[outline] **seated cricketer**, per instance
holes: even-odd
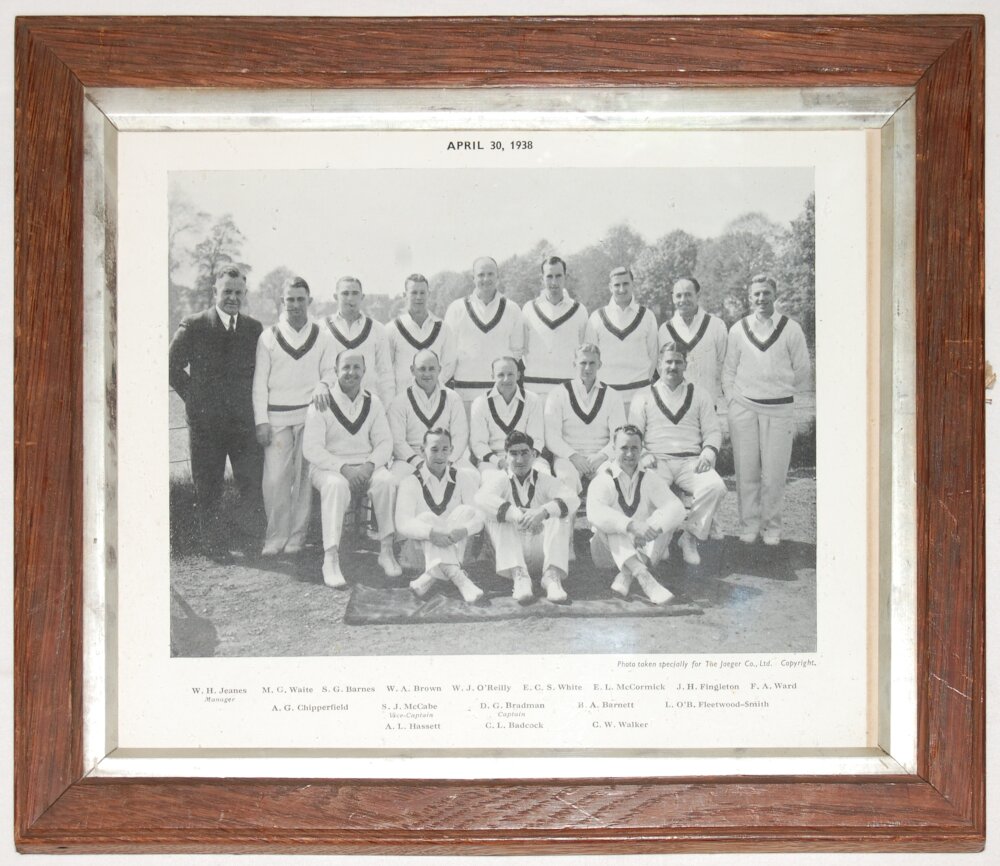
[[[312,406],[307,410],[303,440],[303,454],[310,464],[310,476],[313,484],[320,492],[323,539],[325,553],[322,571],[325,584],[338,588],[347,585],[339,563],[339,549],[344,517],[353,496],[369,495],[377,521],[380,544],[378,563],[387,576],[394,577],[403,574],[393,552],[395,480],[386,467],[392,455],[392,437],[382,404],[378,397],[360,387],[366,369],[364,357],[358,350],[344,350],[336,358],[337,382],[331,386],[323,410]]]
[[[463,402],[456,392],[440,385],[441,365],[435,351],[426,349],[417,352],[410,367],[413,383],[399,392],[388,408],[388,419],[393,438],[394,461],[390,469],[397,481],[411,474],[423,459],[423,437],[428,430],[442,427],[450,432],[453,444],[452,464],[471,469],[467,454],[468,426]]]
[[[685,380],[686,356],[678,344],[668,340],[659,351],[659,380],[634,398],[630,407],[630,423],[643,432],[646,453],[641,460],[643,468],[653,470],[669,485],[675,485],[693,497],[690,510],[683,524],[679,545],[685,562],[692,565],[700,564],[697,541],[708,539],[715,513],[728,489],[714,468],[722,437],[713,398],[707,390]]]
[[[507,436],[515,430],[526,433],[535,441],[540,443],[544,441],[544,408],[541,398],[530,391],[521,391],[517,385],[518,373],[517,361],[512,357],[504,356],[494,360],[492,366],[494,385],[488,392],[475,398],[470,409],[470,448],[473,459],[484,476],[492,471],[503,471],[506,467],[506,455],[504,445]],[[534,467],[550,475],[549,468],[545,460],[538,458]]]
[[[627,598],[634,579],[653,604],[666,604],[674,596],[654,578],[649,569],[668,555],[668,546],[674,532],[685,519],[684,507],[665,482],[655,474],[639,469],[639,461],[643,446],[641,432],[631,424],[615,432],[615,458],[607,467],[598,472],[588,488],[587,499],[587,515],[592,527],[591,552],[594,564],[599,568],[615,568],[619,570],[611,586],[612,593]]]
[[[565,483],[532,468],[537,455],[531,436],[514,430],[506,437],[505,448],[507,469],[503,472],[489,473],[475,497],[476,505],[484,512],[486,528],[496,553],[496,572],[513,581],[513,598],[523,605],[532,602],[534,595],[530,573],[541,571],[541,586],[550,602],[563,603],[569,601],[561,582],[566,578],[572,534],[572,521],[580,503],[579,498]]]
[[[614,430],[626,423],[624,404],[620,394],[597,378],[601,365],[600,350],[596,345],[586,343],[576,348],[574,360],[574,375],[571,380],[552,389],[548,395],[545,408],[545,443],[554,458],[554,474],[577,492],[581,492],[583,482],[589,481],[604,463],[614,455],[612,440]]]
[[[436,581],[450,582],[456,586],[466,602],[475,603],[482,599],[484,593],[469,577],[462,567],[467,540],[483,529],[482,514],[474,507],[474,496],[481,480],[474,470],[453,467],[450,462],[452,448],[450,432],[441,428],[435,428],[424,433],[423,461],[414,472],[400,482],[396,507],[396,526],[401,536],[422,543],[425,571],[410,583],[411,590],[420,598],[428,594]]]

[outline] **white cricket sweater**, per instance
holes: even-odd
[[[395,395],[395,380],[391,364],[385,326],[364,314],[350,324],[338,313],[324,319],[324,325],[334,339],[336,355],[345,349],[353,349],[361,352],[365,360],[365,373],[360,387],[378,395],[384,406],[387,406]],[[331,380],[325,380],[329,385]]]
[[[573,377],[575,352],[578,346],[584,342],[588,318],[588,313],[585,307],[565,293],[559,304],[553,306],[544,293],[536,299],[528,302],[522,308],[525,332],[524,364],[525,368],[524,383],[530,389],[541,395],[547,394],[555,386]]]
[[[392,457],[393,440],[382,404],[378,397],[362,388],[353,401],[336,384],[330,391],[335,405],[333,409],[319,411],[311,405],[307,411],[303,439],[303,456],[315,467],[339,473],[342,466],[370,462],[377,468],[387,466]]]
[[[617,463],[613,462],[609,466],[598,471],[590,483],[587,493],[587,518],[593,528],[609,534],[625,534],[632,519],[636,519],[664,529],[670,522],[663,509],[677,502],[667,483],[654,472],[637,470],[630,478]]]
[[[480,483],[479,473],[474,470],[449,466],[441,479],[436,478],[423,464],[415,473],[403,479],[398,486],[394,524],[397,532],[407,538],[424,541],[430,538],[431,527],[427,522],[417,519],[420,515],[430,512],[446,519],[460,504],[469,506],[470,518],[464,525],[470,536],[484,529],[482,515],[474,504],[475,495]]]
[[[622,311],[614,302],[593,312],[589,318],[585,341],[594,343],[600,348],[602,364],[600,374],[602,380],[617,390],[630,390],[648,385],[650,377],[656,365],[657,341],[657,324],[654,314],[648,309],[633,302]]]
[[[522,393],[518,390],[508,404],[495,387],[487,393],[482,394],[473,401],[470,411],[470,425],[469,444],[473,457],[481,463],[503,452],[507,435],[515,429],[531,436],[536,449],[540,452],[544,444],[544,409],[541,398],[529,390]]]
[[[393,452],[396,459],[412,463],[422,459],[423,438],[427,430],[440,427],[450,431],[452,444],[452,462],[458,461],[464,456],[468,445],[469,431],[464,406],[460,397],[453,390],[439,387],[428,397],[420,387],[413,384],[396,395],[389,408],[388,419],[394,442]]]
[[[434,351],[438,357],[441,367],[440,382],[447,382],[453,377],[455,364],[453,340],[450,331],[438,317],[428,314],[422,325],[418,325],[408,313],[404,313],[385,326],[391,364],[394,377],[396,395],[400,394],[414,382],[410,367],[417,352],[426,349]]]
[[[252,393],[255,424],[270,424],[274,426],[289,426],[303,424],[315,390],[321,379],[335,375],[336,349],[330,336],[318,323],[308,319],[301,331],[297,331],[288,324],[283,313],[277,324],[263,330],[258,339]]]
[[[520,308],[498,292],[490,303],[484,306],[475,294],[453,301],[446,312],[444,321],[454,339],[455,351],[454,387],[464,400],[493,386],[492,362],[498,357],[510,356],[519,361],[523,357],[524,329]]]
[[[658,335],[658,349],[668,342],[678,343],[687,352],[686,378],[707,391],[717,403],[722,398],[721,379],[727,346],[728,332],[725,322],[721,318],[712,315],[699,308],[688,327],[678,312],[660,327]]]
[[[658,457],[672,455],[697,455],[706,447],[714,449],[717,455],[721,446],[722,434],[714,404],[709,392],[685,380],[672,392],[662,380],[637,394],[630,405],[629,421],[644,433],[643,445],[645,450]]]
[[[544,506],[549,517],[559,518],[577,514],[580,503],[579,497],[561,480],[533,469],[527,474],[523,482],[519,482],[513,472],[509,469],[503,472],[491,473],[482,484],[475,497],[476,504],[483,512],[486,519],[501,523],[519,520],[525,510]]]
[[[792,409],[796,392],[808,381],[811,365],[805,338],[800,326],[787,316],[777,314],[769,321],[772,326],[769,331],[766,323],[755,322],[756,316],[751,315],[734,324],[729,333],[727,352],[723,372],[723,388],[728,401],[735,400],[756,411],[766,414],[787,414]]]
[[[545,407],[545,441],[548,448],[556,457],[567,458],[577,452],[588,458],[603,450],[610,459],[614,454],[612,442],[614,430],[626,423],[623,399],[619,393],[598,380],[589,394],[580,379],[574,379],[555,388],[547,396]]]

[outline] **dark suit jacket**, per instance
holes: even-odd
[[[229,426],[235,423],[253,430],[252,386],[258,338],[263,330],[260,321],[240,313],[235,334],[227,333],[214,306],[182,321],[169,346],[169,382],[184,401],[189,425],[200,428],[224,424]]]

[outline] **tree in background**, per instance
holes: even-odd
[[[677,279],[694,274],[698,258],[699,242],[697,238],[681,230],[675,230],[641,251],[633,266],[635,281],[635,294],[639,302],[651,307],[660,322],[665,321],[672,313],[672,288]]]
[[[194,300],[191,296],[191,288],[181,282],[183,270],[191,265],[192,248],[203,234],[211,218],[211,214],[199,210],[190,200],[173,193],[169,196],[168,213],[168,306],[169,326],[171,334],[185,316],[201,308],[192,306]]]
[[[469,293],[472,289],[472,277],[471,270],[461,272],[443,271],[433,275],[429,279],[431,297],[429,308],[437,317],[442,317],[452,301]]]
[[[778,293],[777,304],[780,310],[796,319],[804,330],[808,343],[813,346],[815,338],[815,194],[811,194],[806,200],[803,211],[792,223],[777,265]]]
[[[695,275],[702,287],[701,304],[707,310],[722,316],[730,324],[747,313],[747,289],[751,276],[763,272],[773,272],[776,261],[775,251],[766,237],[747,231],[737,231],[706,241],[699,252]]]
[[[282,264],[268,272],[260,281],[256,289],[248,292],[248,301],[249,313],[266,325],[271,324],[277,320],[281,310],[282,291],[285,283],[296,275],[292,270]],[[310,316],[314,312],[310,307]]]
[[[251,267],[240,260],[242,246],[246,239],[235,223],[231,214],[225,214],[217,219],[206,236],[192,249],[191,256],[196,268],[196,277],[192,298],[198,304],[195,309],[206,309],[212,302],[216,275],[223,266],[233,264],[240,268],[244,274],[250,273]]]

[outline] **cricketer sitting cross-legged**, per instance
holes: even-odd
[[[486,476],[475,498],[476,504],[484,513],[486,527],[496,554],[496,572],[513,581],[513,598],[521,604],[528,604],[534,599],[531,572],[541,572],[541,586],[548,600],[557,603],[565,603],[569,600],[561,582],[566,578],[572,534],[572,520],[580,503],[579,497],[564,483],[532,467],[537,455],[531,436],[515,430],[507,436],[505,446],[507,469]]]
[[[625,598],[634,580],[654,604],[666,604],[674,596],[654,578],[649,569],[668,555],[668,546],[674,532],[685,519],[684,507],[665,482],[654,473],[642,471],[638,466],[643,444],[641,432],[630,424],[615,432],[615,458],[608,467],[598,472],[587,490],[587,515],[592,527],[591,552],[594,564],[599,568],[617,568],[618,572],[611,586],[612,593]]]
[[[466,603],[474,603],[483,599],[483,591],[469,577],[462,567],[467,540],[483,529],[483,518],[473,502],[480,478],[476,470],[457,468],[451,465],[451,437],[447,430],[436,428],[424,433],[423,463],[399,484],[396,508],[396,527],[402,537],[421,543],[425,571],[410,583],[411,590],[420,598],[426,596],[437,581],[449,582],[456,586]]]

